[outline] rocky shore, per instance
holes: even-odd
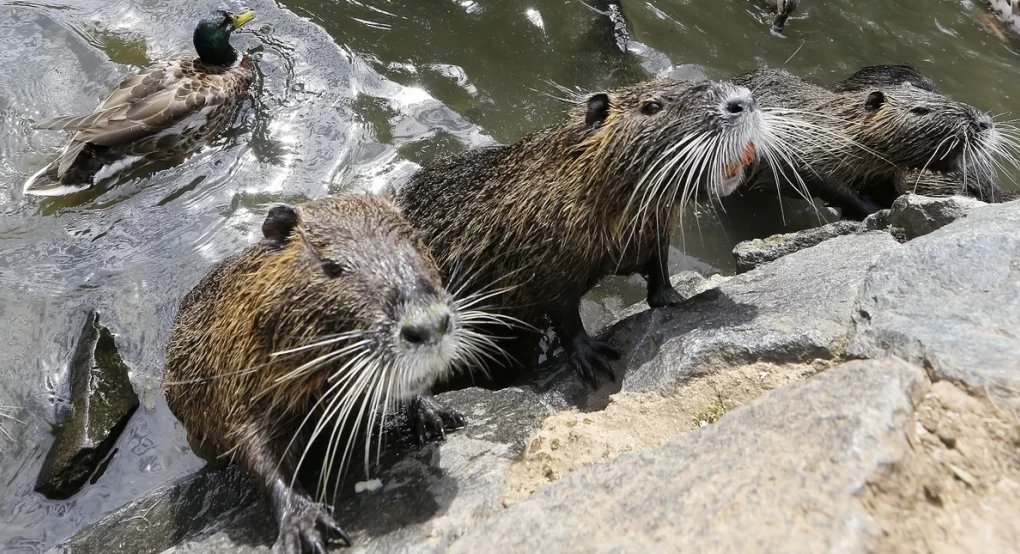
[[[970,200],[906,196],[891,209],[861,224],[844,224],[740,244],[735,251],[741,272],[732,278],[675,276],[688,300],[677,308],[650,310],[635,306],[599,333],[625,354],[615,368],[619,379],[591,392],[556,358],[542,367],[538,378],[501,391],[470,389],[441,395],[469,418],[469,426],[422,450],[404,448],[399,440],[379,472],[380,489],[355,493],[353,477],[338,500],[338,519],[356,541],[352,552],[804,552],[1020,552],[1015,518],[1020,511],[1020,201],[990,206]],[[181,478],[114,512],[50,552],[88,553],[268,553],[276,532],[267,506],[237,470],[209,468]]]

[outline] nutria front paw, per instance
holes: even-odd
[[[670,286],[664,286],[654,291],[649,289],[647,298],[647,302],[650,308],[659,308],[663,307],[676,306],[682,303],[684,299],[682,295]]]
[[[429,438],[441,440],[445,440],[447,430],[454,430],[466,426],[466,419],[462,414],[455,410],[442,405],[431,396],[425,395],[417,395],[409,404],[407,414],[414,434],[420,448],[424,447]]]
[[[273,554],[326,554],[328,545],[331,539],[343,541],[348,548],[353,544],[349,536],[333,519],[331,507],[305,499],[297,502],[296,506],[286,515],[280,524],[279,535],[273,547]]]
[[[583,380],[591,385],[594,389],[598,387],[595,375],[596,368],[608,374],[611,380],[616,381],[616,376],[609,363],[610,360],[618,360],[620,356],[616,349],[606,342],[592,339],[585,334],[575,339],[573,350],[570,354],[570,362]]]

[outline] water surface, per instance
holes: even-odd
[[[0,405],[15,405],[24,424],[6,424],[15,440],[0,439],[0,552],[39,553],[120,505],[181,474],[200,466],[158,392],[168,330],[181,297],[218,261],[255,241],[266,205],[368,188],[406,177],[418,162],[440,153],[496,141],[508,142],[563,115],[560,87],[587,92],[624,85],[682,64],[694,64],[714,79],[762,66],[784,67],[822,82],[834,82],[864,64],[912,62],[931,75],[944,92],[997,115],[1020,112],[1018,43],[1004,42],[987,27],[985,6],[953,0],[804,1],[783,38],[772,37],[758,5],[748,0],[666,0],[622,2],[635,43],[629,53],[619,52],[609,33],[612,22],[577,0],[329,0],[253,1],[259,18],[232,42],[258,59],[259,81],[229,134],[182,166],[142,173],[114,185],[59,199],[23,197],[20,183],[50,160],[66,138],[60,133],[31,131],[30,122],[51,115],[90,111],[118,81],[152,60],[190,54],[193,24],[210,3],[196,0],[72,0],[0,3],[0,309]],[[50,428],[68,396],[67,365],[87,309],[98,309],[114,334],[143,404],[126,429],[106,473],[69,501],[47,501],[31,490],[51,439]],[[731,247],[740,240],[816,223],[818,218],[800,205],[771,203],[692,209],[674,235],[673,269],[732,272]],[[619,304],[643,298],[641,280],[614,279],[594,293]]]

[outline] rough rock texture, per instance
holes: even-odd
[[[1020,201],[1006,204],[990,205],[974,211],[965,219],[885,253],[868,276],[855,322],[858,331],[849,347],[850,356],[865,357],[892,354],[930,368],[936,378],[956,381],[978,390],[988,387],[1003,397],[1019,403],[1020,391]]]
[[[670,393],[680,380],[707,373],[729,366],[760,361],[803,362],[818,358],[828,359],[840,356],[848,339],[853,311],[864,276],[883,252],[897,248],[897,243],[886,233],[875,232],[861,235],[837,237],[812,248],[795,253],[737,277],[674,308],[647,311],[617,323],[606,335],[623,355],[617,372],[625,375],[623,391]]]
[[[715,425],[682,436],[654,451],[623,455],[608,463],[581,470],[537,493],[530,501],[514,506],[471,531],[454,545],[450,553],[617,552],[776,552],[808,554],[866,552],[870,538],[868,516],[854,498],[874,476],[902,457],[908,446],[903,430],[912,410],[912,398],[920,393],[925,374],[919,369],[897,361],[854,362],[805,382],[772,392],[753,404],[733,411]]]
[[[852,221],[838,221],[823,226],[794,233],[776,235],[763,239],[755,239],[739,243],[734,248],[733,253],[736,259],[736,273],[743,273],[751,270],[763,264],[800,250],[814,246],[833,237],[857,233],[862,230],[862,223]]]
[[[872,221],[865,221],[868,229],[880,225],[891,227],[893,233],[903,240],[910,240],[930,233],[958,219],[965,217],[974,210],[989,205],[974,198],[960,196],[942,197],[929,197],[912,194],[906,194],[898,198],[887,213],[878,217],[872,216]]]
[[[129,370],[118,354],[114,338],[108,329],[99,324],[97,312],[89,312],[70,363],[71,409],[55,428],[55,438],[37,480],[36,491],[55,499],[65,499],[77,492],[102,465],[124,427],[140,403],[129,381]]]

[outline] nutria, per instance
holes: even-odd
[[[785,27],[786,22],[799,5],[800,0],[764,0],[765,7],[774,15],[771,31],[777,35],[781,35]]]
[[[859,71],[832,90],[807,82],[784,70],[763,69],[737,77],[734,82],[752,89],[763,106],[795,113],[827,132],[823,135],[806,132],[790,136],[790,149],[796,153],[793,171],[805,182],[811,194],[840,209],[844,217],[860,220],[878,209],[889,207],[902,190],[905,172],[912,169],[942,172],[961,170],[977,160],[989,157],[997,140],[994,122],[988,115],[967,104],[955,101],[929,89],[926,82],[899,78],[910,72],[909,66],[872,66]],[[778,170],[773,167],[770,172],[757,171],[747,186],[777,187],[773,179]],[[896,76],[893,84],[883,81],[885,73]]]
[[[594,386],[596,368],[613,375],[607,360],[617,357],[616,351],[604,342],[593,340],[583,327],[578,309],[581,297],[605,275],[641,273],[648,279],[647,300],[652,308],[677,304],[683,299],[670,285],[667,264],[669,236],[683,204],[697,197],[718,199],[731,193],[742,182],[746,166],[753,162],[758,149],[765,155],[781,142],[769,132],[772,116],[759,110],[748,89],[727,83],[657,80],[607,93],[594,94],[573,108],[565,121],[531,133],[512,145],[475,149],[428,162],[397,192],[396,201],[402,212],[423,233],[449,285],[475,292],[496,282],[508,290],[498,297],[499,311],[536,327],[547,315],[575,369]],[[457,271],[473,270],[474,281],[458,280]]]
[[[265,240],[217,266],[183,300],[171,332],[167,353],[165,391],[170,408],[184,426],[196,451],[210,452],[238,463],[268,494],[280,531],[273,550],[287,553],[320,552],[331,538],[351,542],[324,504],[317,503],[295,478],[314,438],[329,437],[319,485],[319,498],[325,497],[325,480],[339,459],[341,469],[347,463],[357,429],[381,427],[380,410],[404,402],[421,441],[427,432],[443,437],[447,430],[464,425],[463,417],[426,396],[434,381],[446,377],[454,361],[477,357],[480,337],[466,326],[487,314],[465,310],[478,299],[454,301],[441,285],[439,270],[418,233],[398,214],[390,201],[374,196],[348,196],[271,209],[262,227]]]
[[[1010,159],[1009,153],[1000,146],[1001,135],[1011,131],[998,125],[992,132],[983,138],[984,142],[977,147],[964,152],[962,162],[959,167],[948,172],[940,172],[925,170],[912,170],[906,173],[903,180],[898,182],[900,194],[908,192],[930,196],[966,195],[988,202],[1000,202],[1002,193],[996,178],[996,169],[993,154],[1000,154]],[[937,94],[942,94],[933,80],[909,64],[864,67],[832,88],[838,92],[859,91],[870,88],[894,87],[906,84]]]

